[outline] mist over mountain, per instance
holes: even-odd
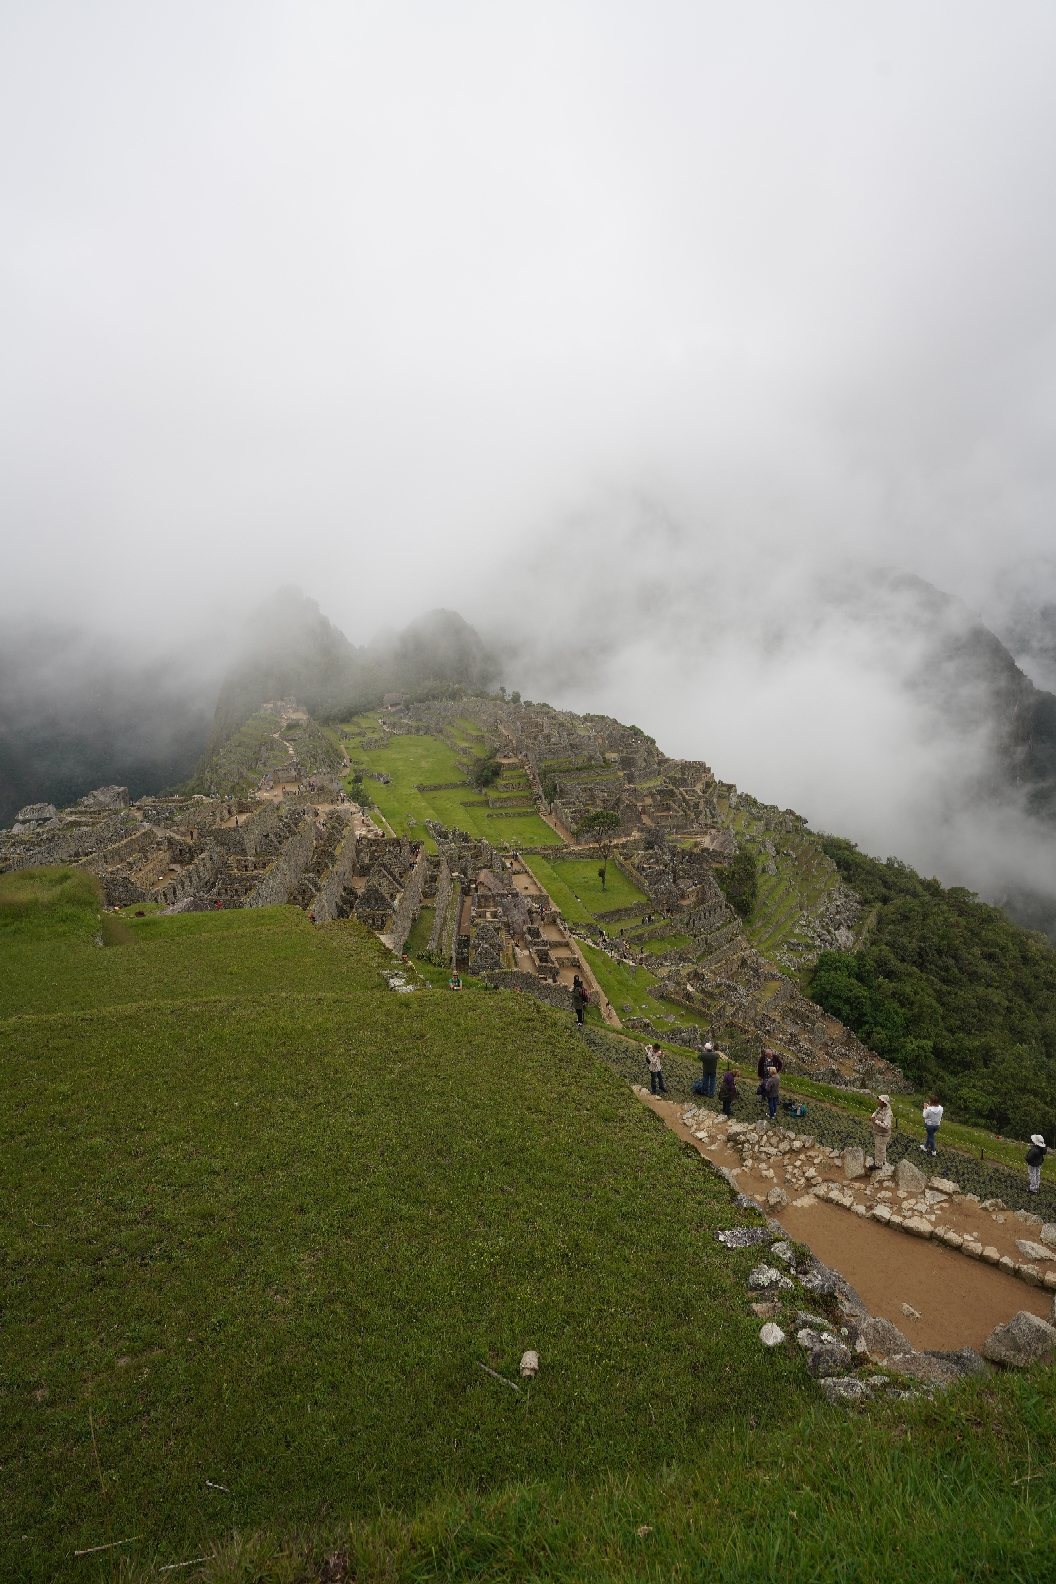
[[[455,611],[431,610],[399,631],[385,630],[358,648],[299,589],[282,589],[249,616],[230,654],[230,638],[216,633],[196,635],[192,642],[146,658],[118,642],[73,629],[30,627],[9,629],[0,645],[0,824],[8,824],[22,805],[43,801],[66,806],[97,785],[126,784],[132,798],[184,783],[261,704],[273,698],[292,698],[319,717],[379,705],[387,692],[487,688],[499,677],[500,663],[476,631]]]
[[[216,651],[186,646],[144,659],[115,641],[79,629],[28,625],[9,626],[0,640],[0,824],[8,824],[21,805],[38,801],[66,805],[96,786],[115,782],[128,786],[132,798],[182,782],[190,775],[208,740],[220,674],[210,658]]]

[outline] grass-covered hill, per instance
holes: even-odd
[[[823,1405],[794,1346],[764,1354],[743,1285],[754,1254],[724,1252],[712,1231],[741,1219],[726,1185],[677,1143],[560,1013],[506,992],[389,991],[382,945],[351,921],[316,929],[294,908],[106,921],[86,875],[56,868],[0,878],[0,1177],[6,1221],[0,1265],[0,1571],[3,1579],[450,1579],[871,1578],[1042,1577],[1052,1558],[1051,1485],[1032,1481],[1056,1460],[1052,1376],[960,1386],[947,1404],[896,1404],[863,1422]],[[513,1380],[524,1348],[540,1351],[539,1379],[515,1392],[480,1366]]]
[[[849,840],[823,838],[825,851],[871,912],[857,952],[821,954],[813,972],[809,994],[875,1050],[901,1066],[918,1090],[937,1093],[958,1118],[1022,1138],[1040,1130],[1049,1140],[1056,1136],[1056,950],[1046,937],[1014,925],[1001,909],[984,904],[965,888],[944,888],[894,859],[881,862],[863,855]]]

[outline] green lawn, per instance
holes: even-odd
[[[384,748],[369,752],[357,751],[353,758],[370,770],[379,770],[393,777],[389,785],[366,779],[363,794],[377,805],[395,833],[425,840],[435,849],[424,828],[427,819],[483,837],[495,844],[561,846],[561,838],[530,808],[511,817],[498,817],[486,807],[463,807],[464,803],[483,802],[488,796],[467,786],[444,791],[420,793],[415,790],[416,784],[440,784],[465,780],[455,749],[438,738],[411,735],[392,738]],[[524,777],[514,777],[510,793],[520,790]],[[500,785],[493,790],[500,793],[507,790]],[[479,756],[481,749],[476,744],[473,751]]]
[[[6,977],[0,1055],[6,1105],[0,1118],[0,1182],[8,1215],[2,1258],[0,1577],[65,1578],[73,1550],[129,1535],[163,1563],[197,1555],[211,1535],[277,1521],[300,1528],[338,1511],[360,1516],[517,1480],[584,1479],[655,1470],[700,1456],[720,1426],[751,1410],[775,1427],[797,1411],[807,1386],[797,1357],[761,1357],[741,1293],[752,1252],[729,1259],[709,1233],[732,1219],[729,1194],[574,1036],[572,1020],[525,997],[481,990],[396,995],[381,986],[390,955],[354,922],[314,929],[294,909],[256,910],[131,921],[127,944],[96,948],[73,911],[68,929],[7,917],[3,952],[37,952]],[[512,1375],[523,1347],[537,1346],[546,1364],[530,1394],[512,1392],[477,1366]],[[78,1576],[102,1577],[96,1559]]]
[[[558,875],[550,861],[536,854],[522,856],[524,862],[548,895],[552,904],[557,908],[567,923],[592,923],[592,915]]]
[[[647,995],[648,987],[657,982],[657,976],[640,967],[632,967],[615,961],[605,952],[590,946],[580,937],[577,943],[604,992],[619,1015],[624,1003],[631,1003],[636,1014],[651,1017],[658,1015],[660,1003]]]
[[[606,884],[603,889],[598,873],[600,862],[596,859],[591,860],[563,858],[551,860],[554,873],[592,915],[629,907],[648,901],[646,894],[625,877],[612,861],[607,866]],[[610,927],[618,932],[619,924]]]
[[[938,1402],[879,1404],[862,1417],[824,1406],[794,1344],[764,1353],[743,1285],[756,1253],[721,1251],[712,1230],[740,1219],[727,1187],[657,1121],[575,1033],[571,1018],[514,993],[428,990],[401,997],[381,987],[392,956],[354,922],[314,928],[294,908],[105,921],[84,873],[60,869],[1,876],[0,1184],[7,1217],[0,1255],[0,1576],[5,1580],[185,1579],[266,1584],[323,1578],[325,1556],[347,1554],[355,1578],[410,1581],[767,1579],[870,1584],[874,1580],[1048,1579],[1056,1562],[1056,1370],[966,1383]],[[542,1356],[539,1379],[516,1393],[479,1366],[512,1380],[526,1346]],[[620,969],[590,947],[587,956],[618,1005]],[[132,1545],[75,1558],[74,1551],[132,1537]],[[206,1555],[204,1567],[158,1571]]]

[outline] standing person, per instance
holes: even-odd
[[[584,1012],[589,1003],[589,996],[578,973],[574,976],[573,987],[573,1004],[577,1019],[577,1023],[581,1025],[584,1023]]]
[[[780,1076],[777,1067],[771,1069],[766,1080],[765,1089],[769,1117],[772,1121],[776,1116],[780,1092]]]
[[[873,1153],[874,1165],[872,1169],[880,1169],[886,1165],[886,1152],[894,1126],[894,1118],[889,1097],[885,1095],[878,1095],[878,1106],[869,1119],[873,1130],[874,1149]]]
[[[932,1095],[928,1103],[923,1109],[922,1115],[926,1131],[926,1143],[920,1146],[921,1150],[932,1157],[937,1155],[935,1137],[940,1127],[944,1108],[940,1103],[937,1096]]]
[[[704,1095],[714,1097],[716,1090],[716,1079],[718,1059],[718,1053],[714,1048],[713,1042],[709,1039],[705,1044],[701,1053],[703,1082],[704,1086],[703,1091]]]
[[[662,1071],[662,1051],[659,1045],[649,1044],[647,1048],[647,1057],[650,1075],[650,1084],[651,1094],[663,1093],[667,1092]]]
[[[1030,1143],[1031,1147],[1026,1154],[1026,1161],[1028,1172],[1028,1191],[1035,1194],[1040,1191],[1042,1165],[1047,1154],[1047,1147],[1043,1136],[1039,1134],[1031,1135]]]
[[[737,1069],[729,1067],[724,1074],[719,1093],[722,1105],[723,1114],[727,1117],[731,1117],[731,1108],[733,1099],[738,1097],[739,1092],[736,1086]]]

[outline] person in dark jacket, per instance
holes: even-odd
[[[712,1041],[708,1040],[705,1044],[701,1053],[703,1082],[703,1092],[705,1096],[714,1097],[716,1090],[716,1077],[719,1054],[715,1049]]]
[[[584,1012],[589,1003],[589,995],[578,973],[574,976],[573,987],[573,1004],[578,1024],[582,1025],[584,1021]]]
[[[1026,1156],[1026,1161],[1028,1172],[1028,1191],[1037,1194],[1040,1190],[1042,1165],[1047,1154],[1047,1147],[1043,1136],[1039,1134],[1031,1135],[1029,1150]]]
[[[721,1100],[723,1113],[727,1117],[731,1117],[731,1108],[733,1099],[737,1097],[739,1092],[736,1086],[737,1069],[731,1067],[725,1071],[719,1091],[719,1096]]]

